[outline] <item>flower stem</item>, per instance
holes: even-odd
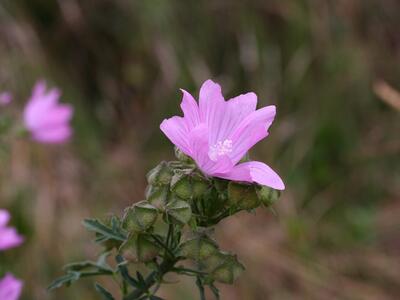
[[[175,260],[167,260],[163,261],[159,267],[159,270],[157,271],[152,272],[145,280],[145,284],[143,288],[144,289],[137,289],[133,291],[125,297],[124,296],[123,300],[133,300],[137,299],[144,294],[159,280],[167,273],[171,271],[178,260],[174,259]]]

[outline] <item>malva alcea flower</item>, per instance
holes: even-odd
[[[0,95],[0,104],[1,106],[5,106],[9,104],[12,100],[13,98],[11,93],[7,91],[3,92],[1,92]]]
[[[25,126],[31,133],[33,139],[39,142],[46,143],[61,143],[67,141],[71,135],[72,131],[69,123],[72,117],[73,109],[71,105],[58,103],[60,96],[60,91],[54,88],[47,91],[45,81],[40,81],[34,86],[32,94],[24,110],[24,122]]]
[[[257,100],[256,94],[252,93],[243,94],[227,101],[223,97],[220,86],[212,81],[208,80],[201,86],[198,105],[191,94],[184,90],[181,106],[184,117],[175,116],[162,122],[160,128],[169,139],[184,153],[194,159],[199,168],[207,175],[242,182],[253,182],[280,190],[285,188],[284,184],[279,175],[263,162],[253,161],[240,163],[240,161],[253,146],[268,135],[268,130],[274,119],[277,109],[272,105],[256,110]]]
[[[22,244],[23,240],[23,237],[18,234],[15,228],[11,227],[8,227],[7,225],[10,219],[10,215],[8,211],[0,209],[0,250],[6,250],[10,248],[16,247]]]
[[[17,300],[20,296],[22,289],[23,283],[12,275],[8,273],[1,279],[0,280],[0,300]]]

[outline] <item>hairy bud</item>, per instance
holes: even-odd
[[[265,186],[261,186],[257,191],[258,197],[263,204],[267,207],[269,207],[272,205],[279,199],[280,193],[279,191]]]
[[[222,283],[231,284],[237,279],[244,270],[244,266],[237,260],[236,256],[230,254],[225,252],[218,252],[207,259],[205,263],[210,270],[209,281],[217,281]]]
[[[247,210],[255,208],[259,206],[260,202],[254,185],[242,184],[237,183],[232,180],[228,185],[228,199],[230,204],[238,208]]]
[[[153,169],[147,174],[147,180],[149,184],[158,186],[161,185],[168,185],[170,182],[173,175],[172,171],[168,165],[168,163],[164,161],[157,166]]]
[[[152,205],[156,207],[161,210],[162,210],[167,203],[168,202],[168,198],[169,190],[168,186],[155,186],[149,185],[146,191],[146,200]]]
[[[123,220],[124,227],[129,231],[143,231],[147,229],[153,225],[156,221],[158,212],[156,208],[152,205],[146,201],[142,201],[135,204],[131,207],[126,210]]]
[[[190,221],[191,217],[192,214],[190,205],[186,202],[182,200],[176,199],[173,200],[167,204],[165,214],[165,218],[167,221],[171,221],[182,225],[186,224]]]
[[[180,255],[193,260],[200,261],[205,259],[209,257],[218,251],[218,247],[215,242],[210,239],[206,237],[198,237],[185,241],[181,246],[179,251]]]
[[[179,197],[183,199],[190,199],[192,195],[192,187],[189,176],[180,172],[176,172],[172,178],[171,181],[171,191],[173,192]]]
[[[151,260],[159,254],[160,248],[151,240],[150,236],[146,234],[137,233],[131,235],[127,241],[122,244],[119,250],[122,255],[129,261],[143,262],[147,262]]]

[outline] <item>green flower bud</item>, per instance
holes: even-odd
[[[280,193],[279,191],[266,186],[261,186],[257,191],[258,197],[263,204],[267,207],[269,207],[272,205],[279,199]]]
[[[146,201],[142,201],[135,204],[131,207],[126,210],[123,220],[124,227],[129,231],[143,231],[147,229],[152,226],[155,222],[157,218],[158,213],[156,207],[155,207]]]
[[[213,255],[206,260],[206,265],[210,271],[210,281],[214,280],[222,283],[231,284],[235,281],[244,270],[244,266],[237,260],[236,256],[224,252],[220,252]]]
[[[186,202],[182,200],[177,199],[173,199],[170,203],[169,202],[166,208],[166,220],[169,221],[175,222],[179,224],[185,224],[189,222],[192,214],[190,205]]]
[[[166,162],[162,162],[148,173],[147,176],[147,180],[149,184],[154,185],[168,185],[173,175],[172,171]]]
[[[192,186],[190,181],[190,177],[182,173],[178,172],[172,177],[171,182],[171,191],[172,191],[179,197],[183,199],[190,199],[192,195]]]
[[[155,186],[149,185],[146,191],[146,198],[149,203],[159,209],[163,209],[166,204],[168,200],[168,196],[169,190],[168,186]]]
[[[184,163],[186,163],[193,164],[193,160],[188,156],[182,152],[179,148],[175,147],[174,146],[175,156],[175,157],[180,161]]]
[[[193,260],[200,261],[205,259],[209,257],[218,251],[218,247],[215,242],[210,239],[206,237],[198,237],[185,241],[180,247],[179,251],[180,255]]]
[[[119,250],[122,255],[129,261],[138,262],[147,262],[151,260],[159,254],[160,248],[153,242],[149,236],[145,234],[138,233],[130,236],[129,239],[122,244]]]
[[[228,199],[230,204],[238,208],[247,210],[252,209],[258,207],[260,203],[255,186],[254,185],[242,184],[236,183],[238,182],[231,181],[228,186]]]
[[[206,192],[209,188],[209,182],[205,179],[198,176],[192,178],[192,184],[193,194],[193,198],[197,199],[203,197]]]
[[[142,262],[146,262],[151,260],[155,257],[157,256],[160,251],[160,249],[157,244],[154,243],[148,236],[140,233],[137,239],[137,256],[139,261]]]

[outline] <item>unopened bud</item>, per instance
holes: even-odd
[[[210,274],[211,279],[222,283],[231,284],[235,281],[244,270],[244,266],[237,260],[236,256],[224,252],[220,252],[211,256],[207,261],[208,268],[212,268]]]
[[[189,222],[192,214],[190,205],[186,202],[182,200],[176,199],[168,203],[168,204],[166,208],[166,220],[175,222],[179,224],[185,224]]]
[[[279,199],[280,193],[279,191],[265,186],[261,186],[257,191],[258,197],[263,204],[267,207],[269,207],[272,205]]]
[[[193,177],[192,180],[193,198],[197,199],[203,197],[206,192],[209,188],[209,182],[204,178],[197,177]]]
[[[198,237],[188,240],[181,245],[180,250],[180,255],[193,260],[200,261],[209,257],[218,251],[218,247],[215,242],[205,237]]]
[[[231,181],[228,186],[228,198],[230,203],[234,206],[238,208],[247,210],[252,209],[258,207],[260,202],[254,185],[242,184],[237,183],[233,181]]]
[[[193,160],[188,156],[182,152],[179,148],[175,147],[174,149],[175,153],[175,157],[180,161],[184,163],[188,163],[193,164]]]
[[[126,210],[123,220],[124,226],[128,231],[143,231],[147,229],[152,226],[155,222],[157,218],[158,213],[156,207],[155,207],[146,201],[142,201],[135,204],[131,207]]]
[[[159,209],[163,209],[167,202],[167,198],[168,196],[169,190],[168,186],[157,186],[149,185],[146,191],[146,198],[149,203]]]
[[[147,180],[149,184],[154,185],[168,185],[173,175],[172,170],[171,170],[166,162],[162,162],[148,173],[147,176]]]
[[[179,197],[183,199],[190,199],[192,195],[192,185],[191,185],[189,176],[185,174],[178,172],[172,177],[171,182],[171,191],[172,191]]]
[[[137,233],[130,236],[128,240],[122,244],[119,250],[126,260],[130,261],[143,262],[147,262],[151,260],[159,254],[160,249],[151,239],[148,235],[144,234]]]

